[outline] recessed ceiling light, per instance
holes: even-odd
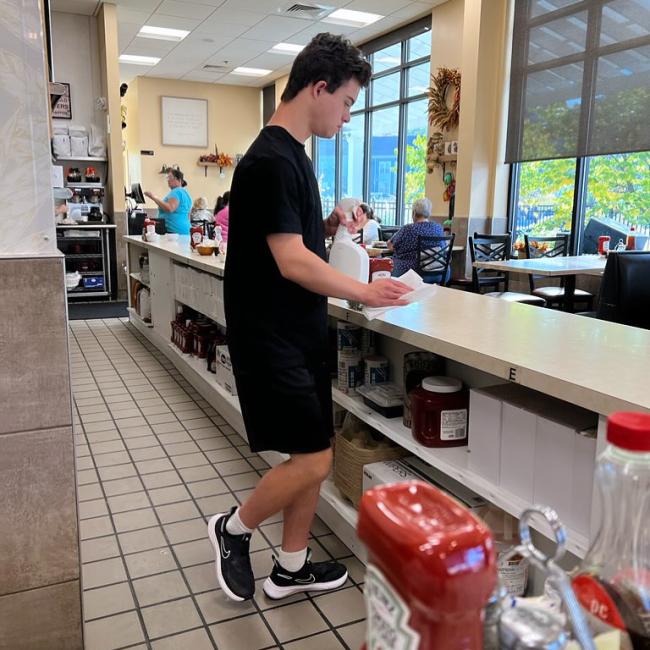
[[[354,27],[365,27],[385,17],[383,15],[344,9],[338,9],[329,14],[328,16],[322,19],[322,21],[335,24],[346,25]]]
[[[306,46],[295,44],[282,42],[273,46],[269,52],[273,53],[286,54],[291,55],[298,54]]]
[[[246,76],[250,76],[259,77],[265,76],[271,73],[271,70],[255,68],[242,67],[238,67],[233,70],[231,74]]]
[[[122,63],[133,64],[147,66],[154,66],[160,61],[160,57],[143,56],[137,55],[121,54],[118,60]]]
[[[184,30],[167,28],[148,25],[144,25],[140,30],[138,34],[139,37],[173,41],[181,41],[191,32]]]

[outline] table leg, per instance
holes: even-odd
[[[574,301],[576,282],[576,276],[574,275],[565,276],[564,293],[563,310],[571,313],[574,309]]]

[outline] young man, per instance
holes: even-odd
[[[274,450],[288,454],[290,459],[267,471],[243,506],[212,516],[207,529],[215,549],[218,582],[228,597],[239,601],[251,598],[256,590],[248,552],[251,532],[273,514],[283,511],[283,542],[270,577],[263,583],[267,597],[278,599],[303,590],[320,591],[340,587],[347,578],[346,567],[336,562],[311,562],[307,544],[322,482],[331,468],[332,406],[328,360],[327,295],[354,300],[373,306],[404,304],[401,297],[410,289],[397,281],[385,280],[368,285],[354,281],[330,267],[325,260],[325,237],[345,221],[345,215],[337,209],[323,222],[318,185],[303,143],[312,135],[331,139],[350,118],[350,109],[372,72],[359,50],[339,37],[320,33],[296,58],[280,105],[235,170],[230,197],[229,242],[225,276],[225,300],[228,342],[245,426],[251,451]],[[364,225],[360,211],[356,222],[347,225],[353,232]]]

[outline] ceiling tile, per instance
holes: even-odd
[[[279,14],[281,10],[289,6],[294,3],[287,0],[226,0],[222,6],[225,9],[240,9],[258,12],[262,12],[267,15]],[[326,4],[330,4],[328,1]]]
[[[164,0],[157,9],[157,13],[186,18],[190,18],[202,20],[208,17],[214,10],[213,6],[197,4],[192,2],[180,2],[176,0]]]
[[[222,21],[226,23],[236,24],[251,27],[255,25],[266,16],[265,14],[260,12],[241,10],[234,8],[219,7],[203,24],[203,26],[207,22],[213,22]]]
[[[226,73],[222,72],[212,73],[206,71],[200,70],[195,70],[190,72],[183,76],[183,80],[198,81],[210,83],[214,83],[223,77]]]
[[[227,36],[234,38],[242,34],[249,29],[249,26],[224,22],[220,19],[216,20],[211,16],[194,31],[203,35],[212,37]]]
[[[123,53],[135,55],[153,56],[162,58],[169,54],[174,49],[177,44],[176,42],[155,39],[141,38],[136,37],[131,42],[127,48]]]
[[[152,13],[147,12],[132,10],[126,6],[121,5],[117,7],[118,24],[127,23],[136,24],[140,26],[144,24]]]
[[[267,16],[243,35],[246,38],[277,42],[282,41],[305,28],[305,22],[298,19],[279,16]]]
[[[325,23],[321,21],[311,25],[292,37],[294,39],[291,41],[300,44],[306,44],[315,36],[320,33],[327,32],[338,35],[349,35],[356,31],[356,28],[347,26]]]
[[[112,0],[113,3],[117,5],[131,10],[145,12],[149,13],[153,12],[160,3],[160,0]]]
[[[414,18],[426,15],[432,13],[432,7],[442,3],[438,2],[428,3],[420,2],[412,2],[408,6],[393,13],[393,16],[398,16],[404,18]]]
[[[175,17],[155,12],[146,22],[146,24],[154,26],[175,29],[179,29],[191,31],[195,29],[201,22],[199,19]]]
[[[275,71],[279,68],[284,67],[289,61],[289,65],[291,65],[296,56],[292,57],[274,54],[267,52],[259,56],[251,59],[245,64],[249,67],[268,69]]]
[[[124,51],[135,37],[140,28],[138,25],[127,23],[120,23],[118,26],[118,36],[119,52],[123,53]]]
[[[133,79],[137,76],[143,75],[152,69],[148,66],[144,66],[125,64],[120,63],[119,67],[120,69],[120,80],[123,82],[127,82]]]
[[[353,0],[344,8],[352,10],[368,12],[378,14],[385,16],[407,7],[412,4],[412,0]]]

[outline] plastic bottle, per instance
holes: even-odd
[[[626,245],[626,249],[629,250],[635,250],[635,238],[636,234],[634,226],[631,226],[630,230],[627,236]]]
[[[600,528],[573,582],[573,588],[595,633],[621,630],[621,650],[647,650],[650,646],[650,414],[619,412],[609,416],[607,426],[607,447],[598,459],[595,474],[601,497],[601,517]]]
[[[369,276],[369,259],[368,255],[364,249],[353,241],[352,236],[344,225],[339,225],[330,252],[329,262],[332,267],[360,282],[367,283]]]

